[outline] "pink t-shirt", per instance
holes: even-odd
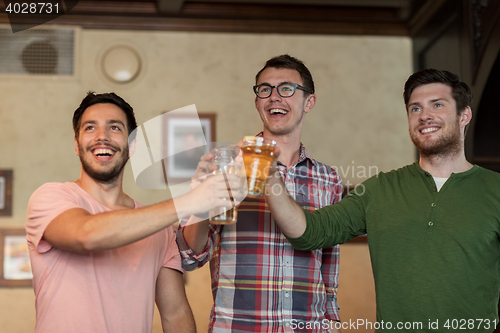
[[[75,183],[47,183],[35,191],[31,197],[28,206],[26,231],[33,274],[33,282],[36,299],[36,333],[99,333],[104,332],[115,333],[150,333],[152,329],[156,282],[160,269],[164,267],[182,271],[180,258],[176,244],[173,227],[171,226],[144,239],[120,248],[84,254],[75,253],[58,249],[42,239],[45,229],[52,220],[64,211],[74,208],[82,208],[93,214],[110,211],[110,209],[101,204]],[[135,208],[142,207],[139,203],[135,201]]]

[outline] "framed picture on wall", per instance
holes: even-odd
[[[1,260],[0,271],[0,287],[32,287],[32,275],[27,242],[26,239],[26,233],[24,229],[0,229],[0,256]]]
[[[12,216],[12,194],[13,170],[0,170],[0,216]]]
[[[195,117],[168,117],[165,125],[166,139],[164,143],[168,158],[166,167],[167,179],[174,179],[187,180],[194,176],[199,161],[202,155],[210,151],[210,143],[215,141],[215,114],[202,113]]]

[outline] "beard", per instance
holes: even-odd
[[[93,179],[97,182],[105,184],[110,184],[116,181],[120,175],[128,160],[129,152],[128,146],[122,150],[116,147],[111,147],[117,152],[114,154],[121,154],[120,158],[117,160],[112,168],[107,170],[99,170],[92,167],[91,163],[88,163],[85,158],[85,149],[78,143],[79,149],[79,156],[83,170]],[[87,153],[91,153],[91,149],[87,149]]]
[[[419,151],[420,155],[429,156],[427,157],[437,156],[441,156],[454,155],[460,152],[462,145],[460,136],[460,132],[459,123],[457,119],[457,122],[452,125],[447,132],[442,134],[439,138],[431,142],[425,142],[425,140],[421,140],[414,132],[411,132],[410,135],[412,141]]]

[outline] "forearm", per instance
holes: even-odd
[[[227,186],[231,188],[238,188],[241,184],[239,178],[234,177],[226,181],[222,174],[218,177],[213,177],[195,189],[183,195],[170,200],[146,207],[133,210],[121,217],[113,216],[112,222],[107,222],[107,228],[97,233],[105,239],[99,245],[113,244],[114,247],[125,245],[148,236],[166,227],[187,216],[203,213],[205,213],[214,207],[220,206],[228,208],[232,208],[232,202],[225,199],[229,196]],[[195,225],[200,225],[205,236],[208,234],[208,222],[204,223],[195,223]],[[199,238],[204,234],[198,231]],[[109,235],[106,235],[106,230],[110,230]],[[112,226],[113,222],[119,223]],[[116,243],[111,242],[114,238]],[[204,244],[206,244],[206,238]]]
[[[108,216],[98,216],[97,221],[94,221],[94,225],[92,229],[94,230],[93,245],[93,250],[101,250],[107,248],[113,248],[123,246],[135,242],[151,235],[173,224],[181,218],[177,213],[172,200],[170,200],[150,206],[126,211],[116,211]]]
[[[162,317],[162,325],[164,333],[196,333],[196,327],[194,317],[190,308],[188,307],[180,311],[174,316],[168,318]]]
[[[182,273],[168,268],[162,268],[157,279],[156,288],[156,302],[160,314],[163,330],[166,333],[196,333],[195,323],[193,315],[185,294],[184,281]]]
[[[266,186],[265,195],[266,201],[269,206],[271,213],[281,230],[287,237],[296,238],[301,236],[304,232],[306,228],[306,221],[303,210],[293,199],[287,192],[278,170],[276,170],[273,174],[269,176]]]
[[[74,252],[89,252],[115,248],[129,244],[151,235],[170,225],[186,216],[204,213],[217,206],[232,208],[233,202],[226,200],[229,196],[226,182],[223,175],[212,177],[197,188],[190,192],[174,199],[146,207],[135,209],[122,209],[96,214],[92,214],[81,208],[74,208],[64,212],[51,221],[44,232],[44,239],[58,248]],[[240,182],[238,178],[234,177],[228,180],[231,188],[238,188]]]
[[[167,201],[154,205],[136,209],[119,210],[97,214],[90,214],[82,209],[75,209],[64,212],[53,220],[45,230],[44,239],[53,245],[62,249],[81,253],[111,249],[130,244],[153,234],[177,221],[177,215],[172,201]]]
[[[357,196],[348,196],[337,204],[321,208],[311,213],[304,212],[307,228],[299,238],[287,237],[289,241],[295,249],[303,250],[305,251],[322,248],[327,248],[337,244],[341,244],[359,235],[366,234],[365,208],[361,198]]]
[[[200,254],[204,251],[208,240],[209,228],[209,224],[208,220],[201,220],[195,216],[191,216],[186,226],[182,229],[184,239],[186,243],[196,256]]]

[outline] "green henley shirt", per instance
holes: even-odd
[[[417,162],[394,171],[379,174],[365,181],[339,203],[306,214],[307,228],[301,237],[289,240],[296,249],[305,250],[327,247],[344,242],[359,235],[367,234],[375,283],[377,306],[377,323],[372,323],[378,332],[450,332],[466,330],[472,332],[492,332],[498,322],[497,308],[500,289],[500,174],[487,170],[476,165],[466,172],[451,175],[439,192],[432,176],[420,168]]]

